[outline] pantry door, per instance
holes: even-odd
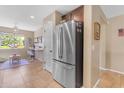
[[[52,40],[53,36],[53,27],[52,22],[48,22],[48,23],[44,25],[44,47],[45,45],[44,54],[44,58],[45,64],[44,65],[45,69],[52,73],[53,69],[52,70],[53,65],[52,64],[53,50],[53,38]]]

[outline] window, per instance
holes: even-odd
[[[10,33],[0,32],[0,48],[3,49],[17,48],[24,48],[24,37],[22,36],[16,35],[12,33]]]

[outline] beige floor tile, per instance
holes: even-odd
[[[120,78],[120,82],[121,80],[120,84],[121,88],[124,88],[124,75],[121,75]]]
[[[1,70],[0,71],[0,87],[9,88],[41,88],[56,87],[60,87],[60,85],[54,81],[51,74],[45,70],[44,71],[41,63],[42,62],[40,62],[36,60],[36,61],[31,63],[27,65],[21,66],[13,69]]]
[[[33,88],[46,88],[48,86],[49,82],[47,82],[41,79],[37,80],[34,80],[26,83],[26,87]]]
[[[61,85],[54,80],[51,82],[50,83],[47,87],[48,88],[63,88]]]
[[[101,81],[100,82],[97,87],[102,88],[120,88],[121,86],[120,85],[122,81],[121,80],[121,75],[119,73],[111,72],[113,71],[109,71],[105,70],[107,71],[102,71],[100,74]]]

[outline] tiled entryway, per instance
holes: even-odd
[[[43,69],[41,62],[40,62],[36,60],[35,61],[27,65],[18,67],[16,68],[8,69],[4,70],[0,70],[0,87],[9,88],[17,88],[15,87],[22,88],[26,88],[24,87],[29,88],[61,88],[63,87],[59,85],[56,81],[52,79],[52,77],[50,73],[44,70]]]
[[[100,88],[124,88],[124,75],[122,74],[121,74],[107,70],[103,70],[105,71],[101,71],[100,76],[101,79],[100,82],[97,87]]]

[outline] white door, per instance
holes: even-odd
[[[53,44],[52,45],[53,41],[53,38],[52,40],[53,34],[53,27],[52,22],[48,22],[50,23],[45,24],[44,29],[44,47],[45,45],[44,54],[44,59],[45,63],[44,68],[50,72],[52,73],[52,59],[53,53],[52,55],[53,51],[52,53],[53,49],[52,51],[53,47],[52,48]]]

